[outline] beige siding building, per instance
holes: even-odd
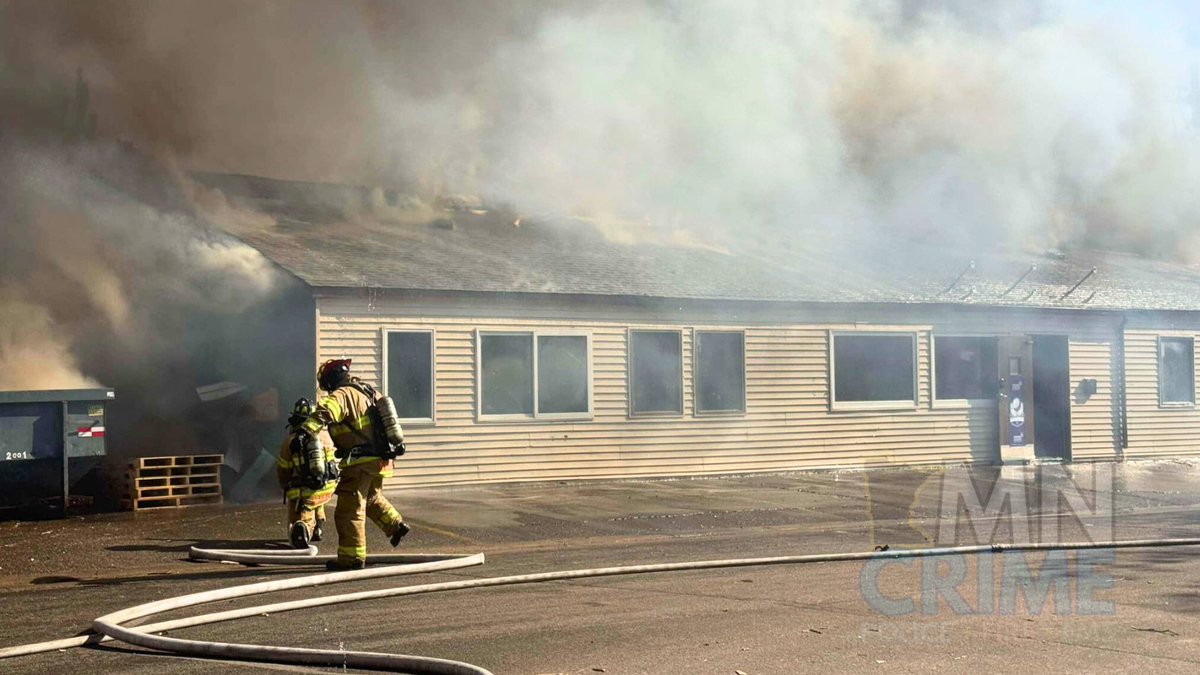
[[[356,374],[393,396],[405,420],[409,451],[397,465],[395,486],[670,476],[919,464],[1110,460],[1195,454],[1200,433],[1200,413],[1195,406],[1195,336],[1200,333],[1200,274],[1188,268],[1106,252],[966,254],[911,242],[845,241],[814,230],[767,241],[739,240],[701,245],[648,231],[634,242],[611,238],[591,224],[566,218],[541,222],[460,204],[398,220],[359,215],[354,222],[319,203],[334,188],[239,177],[207,177],[226,193],[277,214],[277,228],[237,235],[301,282],[312,298],[311,326],[311,363],[349,356]],[[341,202],[376,203],[360,188],[338,188]]]
[[[942,309],[917,322],[911,309],[797,309],[786,323],[777,309],[740,308],[733,323],[713,306],[677,307],[672,312],[602,303],[582,308],[575,302],[418,299],[378,292],[372,295],[339,293],[317,296],[318,360],[350,356],[360,376],[401,399],[405,396],[389,366],[389,335],[428,334],[432,409],[427,417],[409,419],[406,425],[410,448],[393,480],[401,486],[488,482],[665,476],[961,462],[1000,462],[1000,414],[995,395],[963,399],[935,391],[938,358],[963,358],[946,339],[975,344],[995,340],[995,328],[1007,322],[1005,312],[983,311],[972,317]],[[587,405],[575,415],[541,417],[537,412],[492,416],[481,409],[481,341],[489,336],[526,336],[530,340],[558,335],[579,336],[586,345]],[[1068,350],[1066,369],[1074,380],[1095,379],[1096,393],[1072,398],[1064,413],[1071,443],[1058,449],[1064,459],[1112,459],[1119,456],[1113,389],[1114,321],[1027,312],[1017,318],[1039,339],[1060,341]],[[835,340],[863,336],[911,342],[912,395],[904,401],[839,401],[834,390]],[[679,410],[641,415],[631,403],[631,336],[642,331],[678,334]],[[744,397],[734,410],[706,411],[698,395],[697,336],[730,334],[744,345],[742,364]],[[836,320],[835,314],[857,314],[859,321]]]
[[[1200,333],[1200,325],[1192,323],[1190,329],[1186,318],[1159,317],[1154,320],[1140,319],[1130,322],[1124,333],[1127,433],[1126,457],[1162,457],[1197,454],[1200,436],[1200,411],[1196,410],[1194,389],[1172,385],[1171,380],[1178,382],[1182,371],[1186,379],[1195,378],[1195,339]]]

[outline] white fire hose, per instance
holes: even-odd
[[[405,655],[212,642],[165,637],[155,633],[258,615],[379,598],[488,587],[646,573],[757,566],[925,557],[1001,552],[1198,546],[1200,538],[1178,538],[1082,542],[1004,544],[697,561],[583,569],[476,579],[387,588],[236,609],[133,627],[122,624],[161,613],[208,603],[285,590],[367,579],[447,570],[482,564],[484,555],[421,554],[369,555],[370,567],[360,570],[319,574],[248,584],[164,599],[115,612],[92,621],[94,634],[0,649],[0,659],[105,642],[114,639],[167,653],[210,658],[446,675],[492,675],[488,670],[464,662]],[[267,565],[299,565],[322,564],[333,556],[317,556],[315,546],[305,550],[212,550],[191,548],[192,558]]]

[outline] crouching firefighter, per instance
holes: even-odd
[[[315,457],[309,457],[304,446],[304,434],[299,426],[310,417],[317,407],[311,400],[302,398],[296,402],[288,422],[288,436],[283,443],[277,459],[277,477],[285,495],[288,511],[288,532],[291,545],[296,548],[306,548],[310,542],[320,541],[325,518],[325,504],[332,498],[337,482],[338,469],[333,443],[327,432],[317,433],[318,453]]]
[[[410,530],[398,512],[382,494],[383,479],[392,475],[394,458],[404,453],[403,435],[394,404],[389,397],[379,395],[371,386],[350,375],[350,359],[328,360],[320,366],[317,374],[319,387],[329,394],[318,400],[315,411],[300,425],[307,444],[313,444],[321,431],[328,429],[340,461],[340,477],[335,493],[338,498],[334,516],[338,537],[337,559],[326,564],[330,570],[359,569],[365,565],[366,555],[365,517],[371,519],[389,538],[394,548]]]

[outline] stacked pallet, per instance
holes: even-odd
[[[122,501],[123,508],[136,511],[153,508],[177,508],[187,506],[221,503],[220,467],[223,461],[223,455],[207,455],[148,457],[138,458],[127,467],[125,496]]]

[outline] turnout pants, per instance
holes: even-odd
[[[320,504],[315,504],[312,496],[296,499],[287,499],[288,517],[288,532],[290,533],[292,525],[297,522],[303,523],[309,538],[311,539],[315,525],[326,521],[325,507],[324,503],[329,500],[332,494],[326,494]]]
[[[352,465],[342,469],[335,493],[338,497],[334,516],[338,537],[337,555],[339,562],[348,563],[366,560],[366,543],[365,520],[367,517],[389,537],[397,531],[402,520],[401,514],[383,497],[382,488],[384,474],[391,469],[391,462],[371,460],[366,462]]]

